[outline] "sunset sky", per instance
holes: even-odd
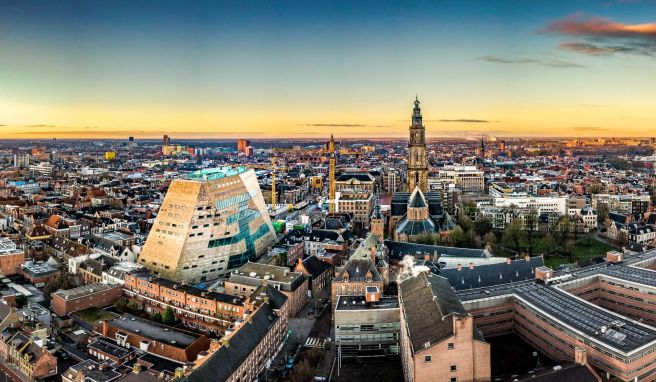
[[[406,137],[414,96],[419,96],[429,137],[486,134],[502,136],[656,136],[656,1],[638,0],[397,1],[124,1],[58,1],[0,0],[0,138],[89,138],[158,137],[165,133],[175,138],[215,138],[328,137]]]

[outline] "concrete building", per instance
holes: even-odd
[[[334,312],[335,343],[340,349],[341,357],[360,357],[365,358],[399,354],[400,327],[399,305],[396,296],[383,297],[376,286],[367,287],[363,296],[340,296]]]
[[[449,165],[437,170],[437,172],[434,177],[440,181],[454,184],[464,193],[475,193],[479,194],[484,192],[485,187],[484,176],[484,172],[475,166]]]
[[[264,285],[268,285],[281,292],[287,297],[287,310],[292,318],[304,307],[307,302],[308,292],[308,282],[306,278],[302,273],[296,272],[291,272],[288,267],[275,266],[273,265],[249,262],[231,273],[224,285],[225,293],[233,296],[250,297],[259,288]]]
[[[355,191],[343,191],[338,193],[337,204],[337,212],[351,214],[352,218],[352,222],[357,223],[363,226],[368,226],[370,217],[373,210],[373,194],[369,192]]]
[[[401,307],[401,358],[406,382],[432,381],[468,382],[491,380],[490,347],[474,323],[474,317],[466,311],[446,279],[426,272],[421,272],[416,276],[407,278],[399,283],[399,299]]]
[[[203,290],[198,288],[159,277],[154,277],[144,272],[125,275],[125,282],[123,289],[126,296],[134,298],[141,302],[148,313],[163,312],[169,307],[173,308],[174,315],[187,327],[203,332],[222,334],[237,319],[242,319],[248,308],[245,298],[217,292]]]
[[[4,238],[0,238],[0,274],[8,276],[18,273],[20,267],[25,261],[25,253],[21,250],[17,248],[15,243],[10,239]]]
[[[102,321],[99,330],[103,337],[113,339],[118,346],[135,348],[179,362],[191,362],[195,360],[199,353],[208,349],[211,341],[203,335],[173,328],[127,314],[122,315],[109,321]]]
[[[370,173],[363,172],[361,173],[346,173],[342,174],[335,179],[335,191],[338,192],[347,190],[352,191],[366,193],[374,193],[376,184],[375,179]]]
[[[605,373],[607,378],[614,377],[622,381],[653,381],[656,374],[656,339],[654,297],[656,292],[652,269],[656,268],[656,250],[635,255],[626,255],[616,252],[609,252],[605,262],[576,270],[555,271],[541,265],[533,259],[529,262],[521,259],[509,265],[495,265],[475,267],[475,271],[452,275],[449,280],[466,310],[473,316],[477,327],[488,337],[514,332],[541,352],[558,361],[575,361],[584,356],[591,366]],[[478,277],[483,277],[483,285],[477,288]]]
[[[51,309],[60,316],[66,316],[74,312],[90,308],[102,308],[113,304],[122,294],[122,290],[120,286],[108,284],[92,284],[71,289],[58,291],[52,294]]]
[[[215,279],[246,263],[250,259],[255,259],[273,245],[276,238],[258,182],[254,171],[241,167],[223,167],[209,170],[200,170],[187,175],[184,179],[175,179],[171,184],[153,226],[140,255],[138,262],[152,270],[155,274],[175,281],[192,283]]]

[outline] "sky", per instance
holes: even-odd
[[[656,136],[656,0],[559,0],[309,1],[120,1],[58,1],[0,0],[0,139],[58,138],[152,138],[167,134],[174,138],[303,138],[308,137],[377,138],[406,136],[415,95],[420,99],[428,136],[637,136]]]

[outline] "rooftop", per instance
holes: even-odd
[[[339,296],[336,309],[341,311],[348,310],[370,310],[393,309],[399,309],[399,304],[396,296],[389,296],[381,297],[379,301],[375,302],[367,302],[365,296]]]
[[[91,294],[96,293],[103,292],[110,289],[116,288],[118,286],[109,284],[96,283],[94,284],[86,285],[66,290],[59,290],[52,295],[60,297],[67,301],[87,296]]]
[[[188,347],[201,337],[201,335],[158,324],[152,321],[146,320],[129,314],[125,314],[108,322],[109,325],[121,329],[130,333],[135,333],[141,336],[161,343],[168,344],[181,349],[184,349]]]
[[[245,172],[249,169],[244,166],[233,167],[229,166],[224,166],[210,169],[203,169],[199,170],[186,174],[186,179],[193,180],[207,181],[212,180],[224,178],[237,175]]]

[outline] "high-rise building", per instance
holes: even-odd
[[[165,146],[169,146],[170,144],[170,137],[168,135],[164,135],[162,141],[162,145]]]
[[[243,167],[222,167],[220,168],[199,170],[171,183],[157,217],[139,258],[139,262],[158,275],[179,282],[200,282],[217,278],[259,256],[275,242],[276,236],[254,171]]]
[[[14,167],[20,168],[22,167],[26,167],[30,165],[30,154],[14,154]]]
[[[408,192],[412,192],[418,186],[423,193],[427,192],[428,166],[426,153],[425,130],[422,121],[422,117],[421,110],[419,106],[420,103],[416,97],[412,117],[412,122],[409,128],[410,133],[408,151]]]
[[[250,146],[250,141],[245,139],[239,139],[237,142],[237,149],[238,153],[242,153],[246,154],[247,148],[248,147]]]

